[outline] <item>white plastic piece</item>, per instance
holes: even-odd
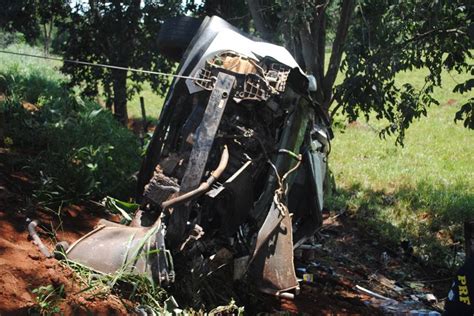
[[[307,78],[309,82],[309,85],[308,90],[312,92],[318,91],[317,90],[317,85],[316,78],[312,75],[307,75]]]

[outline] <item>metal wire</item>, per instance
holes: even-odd
[[[86,61],[73,60],[65,59],[54,57],[45,56],[23,53],[0,50],[0,53],[10,54],[14,55],[30,57],[45,59],[50,60],[59,61],[65,63],[69,63],[83,65],[98,67],[113,69],[142,73],[155,75],[162,76],[172,77],[186,79],[190,79],[200,81],[204,81],[209,82],[213,80],[200,78],[190,76],[186,76],[168,73],[146,70],[118,66],[105,64],[85,62]]]
[[[279,211],[281,216],[283,217],[287,215],[289,216],[289,210],[285,203],[285,197],[288,192],[288,186],[286,180],[291,173],[298,169],[301,164],[302,160],[302,155],[297,155],[287,150],[281,151],[288,154],[294,158],[290,153],[296,156],[297,162],[295,166],[289,170],[282,176],[279,175],[277,167],[268,159],[268,162],[275,172],[278,182],[279,187],[274,191],[274,195],[273,200]]]

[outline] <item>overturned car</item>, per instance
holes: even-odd
[[[180,30],[192,38],[189,43],[177,41],[166,43],[166,35],[159,34],[164,53],[181,60],[177,76],[172,83],[138,178],[138,196],[141,206],[130,226],[104,221],[93,231],[77,241],[67,251],[67,257],[106,274],[126,268],[135,273],[143,273],[164,287],[180,277],[180,271],[175,269],[178,259],[188,269],[200,269],[207,273],[224,265],[232,267],[234,280],[250,275],[257,288],[266,293],[281,296],[290,296],[297,292],[298,286],[293,261],[293,249],[312,237],[322,222],[323,186],[331,135],[327,118],[319,106],[311,98],[311,94],[316,88],[313,80],[304,74],[288,51],[283,47],[252,39],[218,17],[206,18],[195,30],[185,29],[186,18],[172,20],[174,30]]]

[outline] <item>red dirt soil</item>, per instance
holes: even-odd
[[[127,310],[117,297],[110,295],[106,297],[95,298],[91,295],[86,293],[79,293],[83,287],[78,281],[73,271],[63,265],[55,259],[47,259],[39,251],[38,247],[28,238],[27,223],[25,213],[29,212],[23,201],[23,197],[8,190],[5,178],[0,178],[0,315],[29,315],[37,306],[36,296],[33,292],[34,288],[51,285],[55,288],[65,287],[62,299],[58,299],[58,306],[65,315],[121,315],[128,314]],[[66,216],[63,223],[63,231],[58,230],[57,239],[71,242],[92,229],[98,218],[87,213],[83,208],[75,207],[76,217]],[[57,221],[50,215],[42,211],[35,210],[35,219],[40,219],[41,223],[57,225]],[[43,230],[38,228],[39,235],[49,249],[54,249],[50,238]],[[13,177],[17,180],[27,180],[27,178],[17,174]]]

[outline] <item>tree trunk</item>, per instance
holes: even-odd
[[[274,34],[275,30],[273,30],[269,29],[269,28],[265,22],[264,13],[264,12],[259,2],[259,0],[247,0],[248,6],[255,25],[256,30],[260,33],[260,35],[264,40],[268,41],[272,41]]]
[[[126,86],[127,72],[122,70],[112,70],[114,98],[113,97],[114,105],[114,115],[118,121],[125,125],[128,123],[127,102],[127,95]]]
[[[43,37],[44,35],[43,44],[44,54],[47,55],[49,54],[49,37],[46,24],[47,23],[43,24]]]
[[[104,81],[104,93],[106,101],[105,102],[106,108],[111,111],[112,111],[113,101],[113,95],[111,89],[110,82],[106,81],[105,83]]]
[[[313,97],[329,117],[329,109],[333,101],[333,88],[341,63],[343,51],[355,4],[355,0],[342,0],[340,6],[339,19],[335,37],[332,48],[328,69],[325,72],[326,18],[326,10],[330,2],[329,0],[314,0],[316,5],[312,20],[299,21],[295,16],[293,9],[284,12],[287,16],[285,24],[282,28],[278,30],[270,29],[266,19],[265,13],[259,0],[246,0],[254,22],[255,27],[264,39],[271,40],[277,32],[282,32],[285,41],[285,45],[298,61],[300,65],[307,73],[315,76],[317,84],[317,90]]]
[[[355,4],[354,0],[343,0],[340,16],[335,38],[332,46],[332,50],[328,69],[324,77],[323,84],[323,91],[324,97],[323,108],[327,113],[333,101],[332,91],[335,80],[340,67],[344,46],[351,20],[352,13],[353,13]]]

